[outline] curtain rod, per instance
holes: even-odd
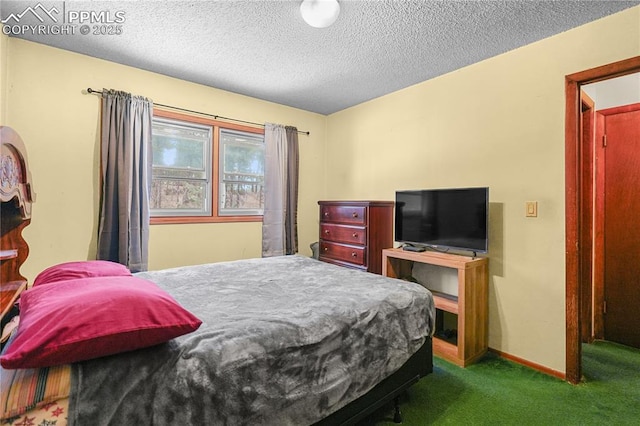
[[[154,105],[171,109],[203,115],[212,117],[215,119],[220,119],[248,124],[257,126],[264,127],[264,124],[247,121],[242,120],[238,119],[230,118],[217,115],[191,110],[158,103],[154,103]],[[87,92],[90,94],[101,94],[102,96],[103,92],[91,88],[87,88]],[[297,132],[301,134],[310,135],[310,131],[303,131],[297,130]]]

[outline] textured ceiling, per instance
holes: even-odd
[[[74,35],[35,34],[21,30],[14,36],[250,96],[323,114],[329,114],[539,40],[636,5],[639,1],[358,1],[340,0],[341,12],[335,24],[327,29],[312,28],[303,21],[299,12],[300,1],[57,1],[10,1],[2,0],[0,15],[10,25],[38,24],[50,26],[55,18],[58,24],[76,26]],[[70,22],[74,12],[95,12],[104,22],[124,18],[119,35],[81,34],[79,22]],[[41,22],[27,7],[36,8],[40,3]],[[50,17],[42,14],[43,8],[51,12]],[[92,31],[95,23],[88,22]]]

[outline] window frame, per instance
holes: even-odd
[[[257,145],[256,137],[247,134],[247,132],[241,132],[224,127],[220,127],[218,130],[219,140],[219,154],[221,159],[225,154],[225,149],[239,145],[235,144],[225,144],[223,134],[233,135],[248,139],[252,139],[255,141],[248,143]],[[218,201],[218,216],[222,217],[237,216],[262,216],[263,214],[264,208],[260,209],[255,208],[253,209],[248,208],[242,209],[228,209],[225,211],[222,207],[220,198]],[[223,187],[227,181],[224,179],[225,171],[225,167],[220,167],[220,163],[218,169],[219,186],[218,195],[221,196],[224,191]],[[244,210],[246,213],[239,215],[235,215],[231,212],[234,210]],[[264,137],[261,137],[262,141],[263,169],[264,167]],[[263,170],[262,181],[262,185],[264,189],[264,172]]]
[[[165,124],[171,126],[179,127],[206,132],[208,137],[204,144],[202,154],[204,178],[186,178],[166,177],[164,179],[182,181],[198,181],[204,183],[204,192],[206,199],[202,209],[190,209],[191,215],[185,214],[175,214],[180,213],[180,209],[163,209],[159,212],[151,210],[151,214],[155,213],[155,217],[208,217],[212,215],[213,208],[211,199],[212,193],[211,186],[213,182],[212,172],[214,168],[211,150],[213,149],[213,136],[214,128],[210,126],[162,117],[154,117],[152,128],[153,129],[156,123]],[[152,172],[151,182],[154,182],[154,165],[152,160],[151,168]],[[184,170],[184,167],[177,168]]]
[[[260,222],[263,220],[263,215],[220,215],[219,197],[220,189],[220,176],[219,172],[220,164],[220,129],[244,132],[262,135],[264,138],[264,128],[258,128],[240,124],[225,122],[201,116],[191,115],[165,110],[154,108],[153,114],[154,118],[168,119],[212,127],[212,145],[210,151],[212,156],[211,163],[212,167],[211,174],[211,214],[203,216],[150,216],[150,224],[180,224],[203,223]]]

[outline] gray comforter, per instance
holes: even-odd
[[[73,365],[69,415],[70,425],[301,425],[314,423],[367,392],[377,383],[394,372],[419,348],[433,329],[433,300],[430,293],[419,285],[335,266],[300,256],[283,256],[185,267],[137,274],[156,283],[202,320],[202,326],[195,332],[154,347],[80,363]]]

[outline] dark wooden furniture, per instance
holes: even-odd
[[[435,252],[412,252],[399,249],[385,249],[383,253],[383,275],[390,277],[403,279],[411,276],[414,262],[424,263],[457,270],[458,283],[457,294],[453,295],[431,290],[433,295],[436,309],[436,332],[433,339],[433,353],[463,368],[481,358],[488,351],[488,259]],[[444,311],[457,316],[456,336],[448,337],[441,335]]]
[[[20,267],[27,258],[29,250],[27,245],[22,236],[22,231],[31,221],[31,205],[33,201],[33,194],[31,188],[31,178],[27,164],[26,150],[23,142],[14,130],[5,126],[0,126],[0,234],[0,302],[1,314],[0,318],[4,318],[27,285],[27,281],[20,273]]]
[[[320,211],[319,259],[326,262],[379,274],[382,274],[382,249],[393,247],[393,201],[319,201]]]

